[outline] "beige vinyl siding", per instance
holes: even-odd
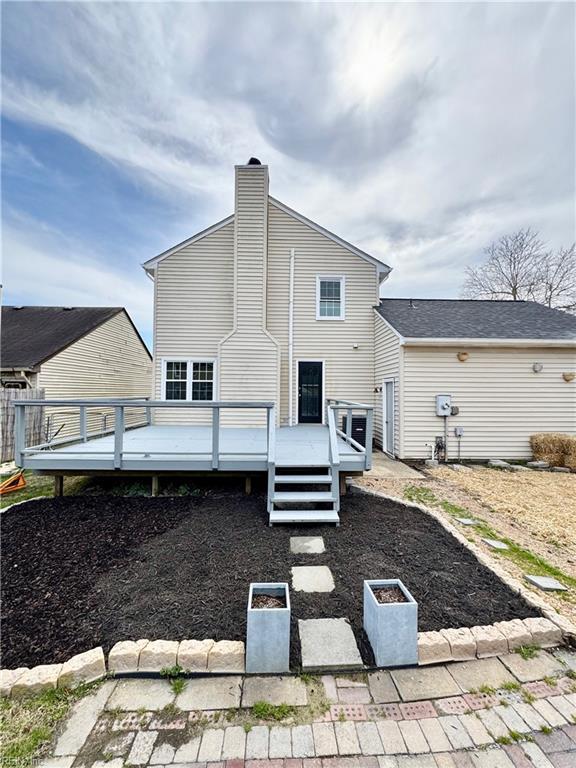
[[[163,400],[162,383],[162,361],[173,358],[217,358],[219,341],[233,328],[234,285],[233,262],[234,244],[234,224],[230,223],[169,255],[157,264],[155,274],[155,305],[154,390],[156,399]],[[207,410],[177,409],[158,409],[154,415],[154,422],[160,424],[197,423],[210,423],[211,413]]]
[[[373,306],[378,302],[378,278],[375,266],[279,208],[271,202],[269,207],[268,276],[267,295],[267,328],[281,346],[281,373],[280,418],[281,424],[288,424],[289,405],[288,400],[289,384],[288,355],[290,250],[295,248],[294,299],[293,393],[293,417],[296,422],[298,412],[297,391],[297,360],[324,360],[325,382],[325,396],[374,403],[374,333]],[[316,320],[316,280],[318,275],[345,276],[345,320]]]
[[[455,425],[465,428],[461,446],[462,458],[488,459],[493,457],[507,459],[530,457],[529,438],[531,433],[558,431],[576,434],[576,382],[568,383],[563,380],[562,373],[576,368],[576,350],[568,348],[538,348],[414,347],[406,346],[404,352],[404,381],[403,458],[424,458],[430,455],[425,443],[433,444],[435,436],[443,434],[443,419],[435,415],[435,394],[450,394],[461,413],[449,419],[448,456],[453,459],[457,451],[457,442],[452,432]],[[470,352],[466,362],[459,362],[457,353],[463,350]],[[533,362],[543,363],[543,371],[537,374],[532,371]]]
[[[279,386],[279,350],[276,341],[265,329],[268,223],[268,170],[266,166],[237,166],[235,177],[234,280],[235,314],[233,332],[222,340],[219,349],[220,379],[220,396],[222,400],[240,400],[277,402]],[[246,425],[261,426],[266,423],[266,411],[244,410],[246,411],[227,411],[222,416],[222,423],[228,425]]]
[[[383,431],[383,415],[385,391],[383,382],[387,379],[392,379],[394,383],[394,454],[398,456],[399,450],[400,418],[399,406],[400,398],[400,368],[401,354],[400,339],[390,328],[378,313],[374,310],[375,336],[375,387],[382,387],[382,392],[375,393],[374,434],[376,443],[382,447],[384,442]]]
[[[152,364],[149,356],[125,312],[116,315],[41,365],[37,386],[45,388],[45,399],[136,397],[150,397],[152,389]],[[46,415],[53,415],[52,426],[56,429],[61,423],[65,425],[58,437],[79,433],[78,408],[46,408]],[[106,428],[114,427],[113,409],[94,407],[87,410],[88,431],[100,431],[103,427],[106,414]],[[126,411],[126,426],[144,422],[144,409],[131,409]]]

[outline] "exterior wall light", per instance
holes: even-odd
[[[573,381],[576,377],[576,373],[572,372],[564,372],[562,375],[563,379],[568,383]]]
[[[357,349],[359,348],[359,344],[357,343],[353,343],[353,346],[352,344],[353,349]]]
[[[469,353],[465,351],[462,351],[457,353],[457,357],[460,362],[464,362],[468,359],[469,355]]]
[[[534,373],[540,373],[543,369],[543,364],[538,362],[534,362],[536,363],[533,363],[532,369]]]

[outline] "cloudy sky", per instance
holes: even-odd
[[[575,5],[563,3],[316,4],[270,3],[59,3],[3,2],[2,51],[3,99],[3,277],[5,303],[125,305],[149,340],[153,292],[139,264],[233,211],[233,165],[256,155],[270,166],[271,194],[394,267],[383,293],[392,296],[458,296],[465,265],[480,260],[483,247],[504,233],[530,224],[553,246],[568,245],[575,238]]]

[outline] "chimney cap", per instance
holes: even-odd
[[[248,161],[247,165],[258,165],[258,166],[262,164],[260,160],[258,158],[254,157],[250,157],[250,158]]]

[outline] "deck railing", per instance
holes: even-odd
[[[142,451],[125,451],[124,446],[124,435],[126,431],[125,410],[130,409],[143,409],[145,416],[142,424],[131,425],[132,428],[151,424],[152,408],[202,409],[210,410],[212,415],[211,467],[218,470],[220,462],[220,411],[232,409],[264,409],[267,413],[267,440],[266,449],[253,455],[263,455],[269,466],[275,464],[275,407],[273,402],[207,401],[154,401],[143,398],[103,398],[105,399],[38,400],[15,401],[15,460],[17,465],[21,466],[25,456],[37,454],[54,447],[66,444],[83,443],[113,432],[113,469],[122,469],[124,456],[135,453],[140,455]],[[49,441],[38,445],[27,447],[25,434],[26,418],[26,408],[42,407],[48,408],[53,406],[79,409],[79,432],[61,439]],[[101,408],[114,409],[114,427],[100,432],[88,433],[87,428],[87,411],[91,408]],[[154,455],[174,455],[175,451],[161,451],[153,450]],[[206,455],[206,451],[191,452],[186,450],[186,456]],[[92,453],[108,454],[112,452],[99,450]],[[79,452],[86,454],[84,449]]]
[[[370,470],[372,463],[373,423],[373,406],[357,402],[339,399],[333,399],[329,398],[326,402],[328,424],[330,431],[330,449],[332,453],[332,426],[336,434],[357,451],[365,455],[365,469]],[[356,441],[352,436],[353,414],[361,415],[366,418],[366,435],[365,446]],[[339,428],[339,416],[342,411],[346,413],[346,430]]]

